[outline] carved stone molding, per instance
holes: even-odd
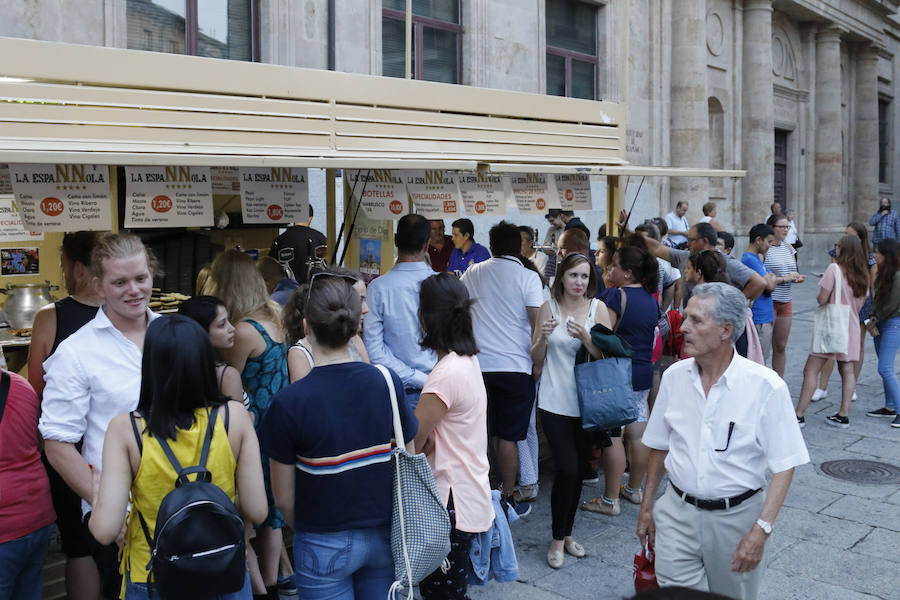
[[[725,37],[723,20],[719,14],[715,11],[711,11],[707,14],[706,21],[706,26],[707,48],[710,53],[715,56],[719,56],[724,48]]]

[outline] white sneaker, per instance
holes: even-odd
[[[818,401],[826,397],[828,393],[827,390],[820,389],[816,389],[811,397],[811,401]]]
[[[852,396],[852,401],[856,401],[858,398],[857,394],[854,390],[854,392]]]

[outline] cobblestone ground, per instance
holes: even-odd
[[[827,600],[900,599],[897,576],[900,571],[900,487],[893,485],[865,485],[839,481],[821,473],[820,464],[835,459],[866,459],[900,465],[900,429],[891,429],[890,420],[866,417],[865,411],[883,406],[884,397],[871,338],[867,337],[864,365],[857,388],[859,399],[851,406],[851,428],[842,430],[826,426],[823,417],[836,412],[841,381],[835,369],[830,383],[828,397],[809,406],[804,434],[813,462],[796,469],[793,483],[768,545],[768,567],[760,598],[768,600],[803,599]],[[512,525],[520,568],[520,581],[469,588],[472,599],[523,600],[560,598],[593,600],[620,599],[633,594],[632,563],[638,544],[635,534],[638,507],[623,501],[621,516],[609,517],[580,511],[576,518],[574,535],[585,547],[589,556],[578,560],[567,555],[562,570],[552,570],[545,562],[550,536],[549,496],[552,479],[549,461],[542,461],[541,491],[530,516]],[[794,287],[795,315],[788,350],[787,380],[795,403],[799,395],[803,368],[809,349],[818,279],[807,270],[808,282]],[[586,487],[582,499],[588,500],[600,493],[600,488]]]

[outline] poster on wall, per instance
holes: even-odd
[[[414,205],[417,213],[429,219],[456,219],[459,215],[460,194],[455,175],[441,170],[412,170],[403,172],[407,192]]]
[[[510,175],[510,183],[515,202],[521,214],[543,214],[550,206],[551,194],[554,205],[556,202],[555,191],[550,184],[551,178],[544,174],[532,173],[515,173]]]
[[[309,219],[309,196],[308,169],[302,168],[271,167],[273,168],[240,168],[240,189],[243,223],[262,224],[305,222]]]
[[[9,164],[13,192],[25,227],[28,231],[57,232],[84,230],[111,230],[111,212],[109,192],[109,167],[105,165],[65,164],[27,164]]]
[[[484,173],[461,173],[457,177],[459,187],[466,213],[470,216],[493,215],[506,215],[504,184],[503,179],[500,175],[492,175]]]
[[[170,227],[211,227],[213,223],[213,209],[209,167],[161,166],[125,167],[126,193],[124,224],[126,228]]]
[[[589,174],[577,173],[575,174],[558,174],[554,176],[559,204],[558,207],[564,210],[592,210],[592,200],[590,180]],[[551,205],[550,208],[556,208]]]
[[[380,169],[369,169],[367,170],[350,170],[344,171],[352,193],[350,206],[355,208],[360,197],[362,202],[361,207],[370,220],[397,220],[407,212],[407,195],[405,183],[399,171]]]
[[[45,238],[43,232],[31,231],[26,230],[17,205],[13,196],[9,195],[4,196],[0,195],[0,242],[42,241]]]
[[[40,273],[39,264],[39,248],[35,247],[24,247],[22,248],[4,248],[0,249],[0,275],[5,276],[32,275],[37,275]]]
[[[382,243],[380,239],[375,239],[361,238],[359,241],[359,271],[362,276],[365,283],[367,284],[380,275],[382,255],[381,255]]]

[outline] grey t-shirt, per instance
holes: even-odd
[[[745,265],[735,257],[731,255],[723,255],[726,260],[726,272],[732,285],[741,291],[756,272]],[[672,265],[680,270],[684,276],[690,253],[688,250],[669,249],[669,261]],[[683,304],[686,305],[691,295],[694,284],[690,283],[686,281],[684,285],[683,300]]]

